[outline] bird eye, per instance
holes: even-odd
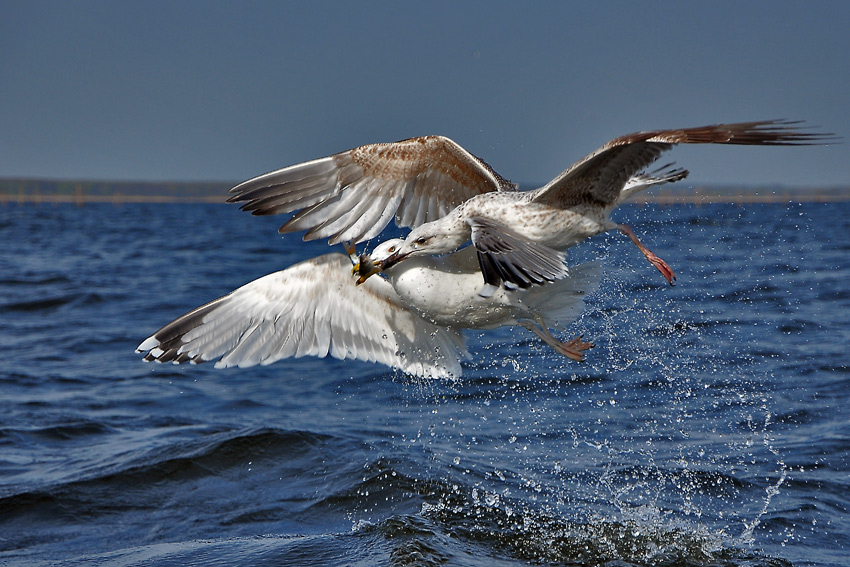
[[[388,250],[389,253],[394,253],[396,250],[396,246],[391,246]]]
[[[420,244],[424,244],[427,240],[428,239],[424,236],[420,237],[415,240],[415,243]]]

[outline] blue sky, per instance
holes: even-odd
[[[428,134],[449,135],[514,182],[544,182],[612,137],[638,130],[770,118],[800,119],[849,139],[850,123],[850,2],[375,2],[55,1],[0,1],[0,176],[134,180],[239,180],[362,144]],[[810,186],[850,185],[850,141],[835,146],[806,148],[679,147],[669,157],[692,171],[691,183]]]

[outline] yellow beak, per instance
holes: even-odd
[[[353,255],[353,249],[350,253],[353,265],[352,270],[352,275],[359,275],[355,285],[360,285],[373,275],[381,271],[382,267],[382,262],[374,262],[365,254],[358,257]]]
[[[381,271],[380,267],[374,264],[369,267],[367,271],[361,271],[360,266],[362,265],[358,263],[355,270],[352,272],[360,275],[356,282],[356,285],[360,285],[365,282],[368,278],[377,273]]]

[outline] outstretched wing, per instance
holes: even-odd
[[[341,254],[329,254],[300,263],[250,282],[227,295],[195,309],[166,325],[140,344],[137,349],[147,361],[182,363],[187,362],[199,363],[218,359],[215,367],[266,365],[288,357],[316,356],[379,362],[417,376],[430,377],[447,377],[461,375],[460,356],[467,356],[463,335],[456,330],[434,325],[407,308],[389,283],[381,278],[371,278],[360,286],[354,286],[349,258]]]
[[[614,139],[568,168],[543,188],[537,190],[533,200],[553,206],[563,208],[586,203],[604,207],[613,206],[619,202],[621,192],[626,182],[657,159],[661,154],[676,144],[699,144],[776,145],[810,145],[835,139],[832,135],[801,131],[795,122],[771,120],[706,126],[693,128],[639,132]]]
[[[256,215],[272,215],[298,211],[293,218],[280,227],[280,232],[307,231],[304,240],[328,238],[330,244],[346,241],[357,242],[368,240],[378,235],[394,217],[399,226],[412,227],[440,218],[457,206],[477,194],[500,190],[514,190],[515,186],[498,175],[490,166],[448,138],[440,136],[425,136],[389,143],[365,145],[328,157],[292,166],[251,179],[233,188],[228,202],[242,202],[242,209]]]

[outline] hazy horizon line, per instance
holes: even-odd
[[[229,189],[237,183],[220,181],[92,181],[68,179],[60,180],[29,178],[0,178],[0,204],[14,203],[18,204],[67,203],[79,205],[101,203],[123,204],[144,203],[226,203]],[[850,201],[850,186],[836,187],[791,187],[779,185],[762,186],[746,185],[671,185],[657,188],[633,197],[628,202],[634,204],[695,204],[730,203],[835,202]]]

